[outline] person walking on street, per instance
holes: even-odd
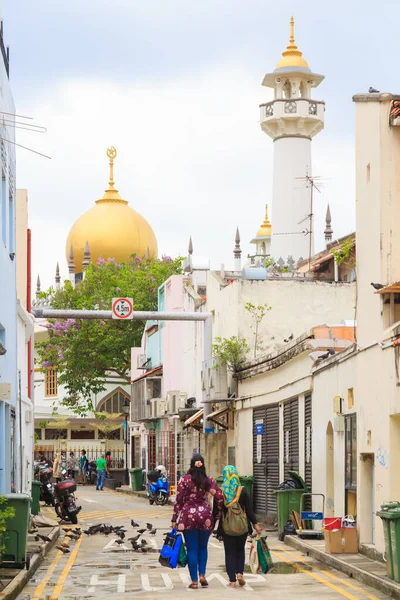
[[[59,453],[56,453],[55,456],[53,466],[53,476],[55,477],[56,483],[60,482],[62,478],[62,465],[61,458]]]
[[[68,474],[73,480],[75,477],[75,473],[77,469],[77,460],[74,454],[75,453],[71,451],[69,454],[69,458],[67,464],[68,470]]]
[[[88,465],[88,459],[86,455],[86,450],[82,449],[80,458],[79,462],[79,466],[80,484],[85,485],[87,467]]]
[[[228,587],[237,587],[237,581],[241,587],[246,584],[243,574],[245,563],[245,546],[248,535],[252,534],[253,526],[257,533],[261,533],[262,529],[255,516],[251,506],[251,500],[246,488],[241,486],[237,469],[233,465],[228,465],[223,470],[223,480],[222,487],[224,502],[222,513],[222,517],[219,522],[217,537],[222,537],[225,551],[225,561],[226,569],[230,582]]]
[[[106,474],[109,475],[108,464],[107,466],[107,461],[104,454],[101,454],[100,458],[96,461],[97,471],[96,490],[98,490],[102,491],[104,486],[105,478]]]
[[[189,586],[190,589],[198,589],[199,582],[202,587],[207,587],[206,570],[208,555],[208,543],[210,535],[214,528],[214,521],[212,504],[215,503],[215,511],[217,515],[221,512],[223,504],[223,496],[214,479],[207,476],[203,457],[199,454],[195,454],[192,458],[190,468],[187,474],[180,479],[177,489],[176,500],[173,511],[172,524],[173,529],[178,523],[178,531],[183,532],[187,548],[188,566],[192,582]]]

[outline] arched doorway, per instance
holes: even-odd
[[[334,437],[332,424],[333,423],[329,422],[327,427],[326,434],[326,509],[325,511],[327,516],[334,516]]]

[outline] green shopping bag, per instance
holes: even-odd
[[[273,565],[271,555],[265,538],[258,537],[257,542],[257,553],[259,561],[260,568],[264,574],[268,574],[269,570]]]
[[[180,546],[180,547],[178,559],[178,566],[185,567],[186,567],[187,563],[187,554],[185,546],[182,539],[182,542]]]

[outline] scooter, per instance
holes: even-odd
[[[53,485],[50,481],[53,473],[52,469],[47,463],[43,465],[37,465],[36,472],[42,485],[40,489],[40,499],[45,502],[46,505],[53,506],[55,505],[54,493],[54,489]]]
[[[72,524],[78,524],[78,514],[82,508],[77,506],[74,493],[76,490],[76,485],[74,480],[66,477],[66,470],[63,470],[63,474],[64,480],[54,486],[55,509],[57,516],[61,519],[71,521]]]
[[[168,503],[169,495],[169,485],[168,478],[165,474],[161,474],[161,472],[158,468],[157,470],[149,472],[147,476],[148,480],[148,488],[147,493],[149,500],[150,505],[156,504],[157,505],[164,505]]]

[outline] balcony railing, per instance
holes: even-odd
[[[285,116],[316,118],[323,119],[325,107],[325,102],[301,97],[297,98],[276,99],[270,102],[260,105],[261,116],[261,121],[274,117],[277,118]]]
[[[4,44],[3,29],[3,21],[1,21],[0,28],[0,43],[1,51],[3,58],[4,64],[6,71],[8,78],[9,76],[9,50],[8,46],[7,49]]]

